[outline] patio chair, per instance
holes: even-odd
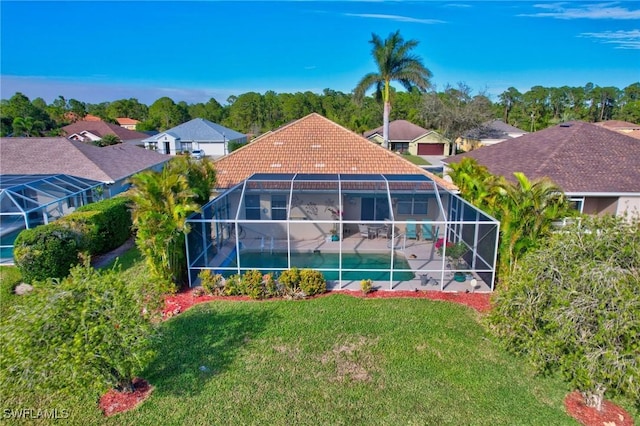
[[[418,239],[416,223],[410,219],[410,220],[407,221],[405,229],[405,234],[407,239]]]
[[[434,241],[434,242],[438,239],[439,228],[433,225],[425,224],[423,223],[421,226],[422,239],[425,240]]]
[[[370,235],[368,226],[363,224],[358,224],[359,232],[361,236],[366,238],[370,238]]]

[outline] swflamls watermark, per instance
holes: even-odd
[[[2,409],[2,419],[66,419],[70,417],[70,411],[66,409],[60,409],[56,408],[52,409],[21,408],[15,409]]]

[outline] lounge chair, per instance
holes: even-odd
[[[423,223],[421,226],[422,239],[425,240],[434,241],[434,242],[438,239],[439,228],[433,225]]]
[[[408,220],[406,224],[405,230],[406,238],[409,239],[418,239],[417,231],[417,227],[415,222],[411,220]]]

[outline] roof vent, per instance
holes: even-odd
[[[281,141],[275,141],[274,144],[275,146],[279,146],[283,145],[283,142]]]
[[[567,127],[567,128],[572,126],[572,123],[562,123],[561,122],[560,127]]]
[[[272,163],[270,167],[273,168],[278,168],[282,167],[281,163]]]
[[[325,164],[323,163],[317,163],[316,162],[315,167],[320,168],[324,168],[325,166]]]
[[[322,148],[321,147],[321,145],[319,144],[313,144],[312,143],[311,148],[316,149]]]

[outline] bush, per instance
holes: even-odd
[[[107,252],[116,248],[123,244],[131,237],[132,223],[132,218],[130,210],[130,199],[124,196],[119,196],[93,203],[81,207],[67,217],[72,217],[78,213],[87,212],[99,212],[102,214],[95,218],[97,228],[94,235],[102,241],[96,244],[100,250],[96,252],[92,252],[92,254],[98,254]]]
[[[225,282],[224,291],[224,295],[239,295],[243,294],[242,292],[241,279],[239,275],[235,274],[227,278]]]
[[[213,274],[211,270],[205,269],[200,272],[198,276],[200,279],[200,283],[204,292],[211,295],[223,295],[225,285],[223,276],[220,274]]]
[[[276,297],[281,296],[281,290],[273,276],[274,275],[270,273],[263,276],[263,284],[265,291],[266,297]]]
[[[122,390],[132,390],[132,379],[145,368],[154,355],[150,342],[157,332],[151,313],[143,316],[143,312],[150,312],[141,302],[142,297],[114,270],[95,270],[89,266],[74,267],[68,277],[62,280],[50,281],[50,285],[38,288],[26,297],[29,302],[12,311],[4,323],[0,339],[3,350],[0,354],[0,385],[5,392],[9,389],[19,392],[29,389],[40,389],[48,391],[81,389],[87,391],[103,392],[106,385]]]
[[[326,292],[326,281],[324,277],[320,271],[309,269],[303,269],[300,273],[300,281],[299,285],[301,290],[308,296],[311,296],[324,293]]]
[[[280,276],[278,280],[283,286],[284,292],[289,294],[300,291],[299,285],[300,281],[300,271],[295,267],[288,270],[283,271]]]
[[[508,279],[508,289],[497,292],[494,298],[494,307],[489,317],[489,325],[511,352],[527,355],[540,372],[559,371],[598,408],[605,395],[623,394],[637,401],[640,397],[640,362],[638,358],[640,327],[640,245],[639,220],[635,219],[628,223],[621,218],[605,217],[601,218],[585,218],[583,227],[575,226],[552,235],[545,246],[535,249],[522,258]]]
[[[62,278],[67,276],[71,267],[79,263],[79,255],[81,244],[81,236],[72,230],[55,223],[47,224],[30,229],[26,229],[19,233],[14,243],[14,255],[15,263],[26,282],[42,281],[48,278]]]
[[[56,222],[59,226],[63,226],[68,228],[80,236],[80,250],[88,252],[91,255],[100,254],[106,252],[105,247],[108,243],[103,236],[103,231],[107,226],[106,216],[103,213],[95,211],[85,211],[81,212],[75,212],[67,216],[61,218]]]
[[[367,294],[373,291],[373,283],[371,279],[362,279],[360,287],[361,287],[361,291],[365,294]]]
[[[262,273],[257,270],[252,270],[244,273],[242,277],[242,285],[243,293],[253,299],[261,299],[265,297],[265,290],[263,286],[263,280]]]

